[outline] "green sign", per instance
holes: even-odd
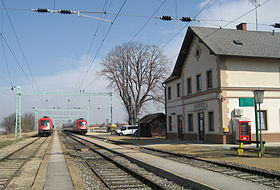
[[[239,107],[254,107],[254,98],[239,98]]]

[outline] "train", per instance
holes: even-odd
[[[44,117],[39,119],[38,124],[39,128],[38,126],[38,132],[39,136],[48,136],[52,134],[54,130],[54,126],[52,121],[51,118],[47,117],[49,116],[44,116]]]
[[[64,132],[65,131],[81,134],[83,135],[87,133],[88,131],[88,125],[87,120],[83,119],[84,118],[80,118],[76,120],[72,123],[68,125],[64,125],[63,128]]]

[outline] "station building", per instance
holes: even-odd
[[[263,140],[267,142],[280,142],[280,33],[274,32],[247,31],[245,23],[241,23],[236,29],[223,29],[200,27],[189,27],[186,34],[171,76],[167,78],[165,82],[166,94],[166,110],[167,138],[174,139],[181,139],[189,141],[219,143],[234,143],[238,137],[238,126],[236,120],[247,120],[251,125],[251,140],[256,140],[256,113],[260,115]],[[253,90],[264,89],[264,99],[259,111],[255,110]]]

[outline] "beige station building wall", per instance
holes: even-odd
[[[260,109],[266,111],[267,117],[267,130],[263,130],[263,137],[266,142],[280,142],[280,61],[275,59],[255,58],[250,58],[227,56],[218,56],[211,54],[210,50],[196,37],[194,37],[187,57],[182,68],[182,72],[179,78],[166,83],[166,90],[171,86],[171,99],[166,98],[167,122],[167,138],[179,138],[192,141],[201,141],[219,143],[230,143],[234,142],[235,131],[234,118],[236,118],[234,114],[234,109],[241,109],[243,113],[242,117],[251,121],[251,127],[252,139],[255,140],[255,112],[254,107],[239,107],[239,98],[253,98],[253,90],[260,88],[265,90],[264,101]],[[204,113],[204,134],[202,140],[199,136],[198,123],[198,113]],[[208,113],[213,111],[214,117],[214,131],[209,131]],[[212,87],[207,89],[206,72],[212,70]],[[196,90],[196,76],[201,74],[202,88],[201,92]],[[188,114],[193,114],[193,131],[189,131],[188,126]],[[182,135],[178,135],[178,116],[182,116]],[[192,93],[187,93],[187,79],[191,77],[192,87]],[[177,96],[177,84],[180,83],[180,97]],[[230,128],[230,133],[224,133],[224,128]],[[172,121],[170,127],[170,116]]]

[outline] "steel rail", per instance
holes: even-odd
[[[86,146],[90,149],[114,164],[126,172],[137,178],[137,179],[141,181],[145,184],[154,189],[161,190],[165,190],[167,189],[162,186],[137,173],[119,163],[107,156],[98,151],[87,145],[84,146]],[[119,154],[118,153],[107,148],[90,141],[87,140],[77,136],[70,133],[66,133],[71,135],[71,139],[73,135],[74,137],[84,141],[98,147],[102,149],[104,149],[112,153],[117,154],[120,156],[123,156]],[[75,139],[73,139],[83,144],[85,143],[83,143]]]
[[[14,178],[23,167],[39,150],[40,147],[41,149],[41,147],[45,142],[48,138],[46,138],[33,152],[32,154],[28,156],[20,166],[9,178],[6,182],[5,185],[4,183],[0,190],[4,190]],[[39,139],[41,138],[39,138],[36,140],[32,142],[36,142]],[[23,150],[23,148],[20,149]],[[25,147],[26,149],[26,146]]]
[[[13,152],[12,152],[4,157],[0,159],[0,161],[1,161],[16,153],[17,152],[30,145],[40,139],[39,138],[35,139],[34,141],[32,141],[29,143],[18,149]]]
[[[110,185],[104,180],[94,168],[88,161],[78,150],[78,149],[69,143],[68,144],[74,148],[79,155],[79,156],[83,158],[83,159],[90,168],[94,173],[102,182],[104,185],[110,189],[111,189]],[[69,136],[69,137],[78,142],[81,143],[81,142],[76,140],[76,139],[71,136]]]
[[[256,170],[248,168],[246,168],[235,165],[224,163],[213,161],[203,159],[192,156],[185,154],[180,153],[176,153],[169,151],[157,149],[146,147],[141,146],[141,149],[145,149],[147,150],[159,152],[176,156],[184,158],[191,159],[199,161],[217,165],[222,167],[226,167],[232,169],[238,170],[239,171],[248,173],[256,175],[265,177],[267,178],[276,179],[280,180],[280,175],[271,173],[264,171],[260,170]],[[122,142],[109,139],[106,139],[108,143],[108,141],[114,144],[124,144],[135,145],[132,143],[126,142]],[[88,137],[102,139],[104,140],[105,138],[100,137],[92,135],[87,135]]]
[[[186,155],[188,154],[176,153],[164,150],[157,149],[146,147],[140,147],[143,149],[154,151],[171,155],[179,157],[188,158],[186,159],[191,159],[199,161],[204,162],[211,164],[214,164],[219,166],[228,168],[237,170],[243,172],[252,174],[265,177],[267,178],[276,179],[280,180],[280,175],[275,174],[263,171],[257,170],[255,170],[238,166],[219,162],[202,159],[192,156]]]

